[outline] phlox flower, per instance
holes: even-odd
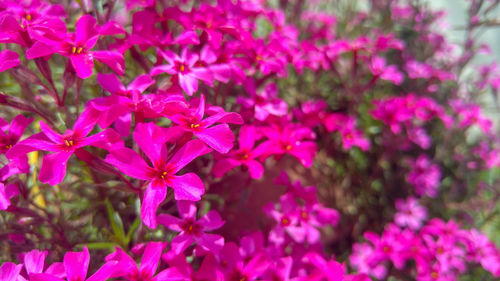
[[[112,277],[115,278],[121,277],[129,281],[159,281],[180,280],[175,278],[175,276],[170,268],[168,268],[156,274],[161,256],[162,253],[165,246],[165,242],[148,242],[145,247],[140,265],[137,264],[126,252],[119,248],[116,248],[116,251],[106,256],[105,261],[114,265]]]
[[[170,115],[167,117],[176,125],[166,130],[173,134],[173,132],[181,133],[186,133],[194,135],[206,144],[215,150],[221,153],[227,153],[232,147],[235,138],[227,123],[238,124],[242,124],[243,120],[239,114],[234,112],[226,112],[222,110],[215,111],[216,113],[205,118],[204,117],[206,109],[205,96],[201,95],[198,106],[190,108],[190,109],[178,114]],[[160,137],[159,142],[164,141]],[[216,123],[221,123],[223,124],[213,125]]]
[[[12,159],[20,157],[32,151],[41,150],[55,152],[44,156],[40,172],[39,181],[53,185],[59,184],[64,178],[66,174],[67,163],[72,154],[77,150],[89,145],[107,149],[110,147],[116,147],[123,146],[123,142],[119,137],[116,132],[111,129],[107,129],[101,132],[91,136],[87,136],[92,130],[96,121],[96,116],[94,111],[87,109],[80,115],[72,129],[69,129],[62,135],[54,131],[44,122],[40,120],[40,127],[42,131],[18,143],[9,150],[6,154],[7,158]]]
[[[86,278],[90,260],[89,252],[86,246],[84,246],[83,252],[67,252],[64,257],[63,264],[65,272],[65,276],[68,281],[104,281],[111,277],[116,269],[116,261],[107,262],[96,271],[93,275],[88,278]],[[49,272],[43,273],[30,273],[30,281],[63,281],[63,279]]]
[[[313,159],[317,150],[317,146],[312,140],[316,138],[315,134],[311,129],[292,123],[286,123],[280,126],[276,125],[261,128],[261,132],[269,139],[260,145],[259,149],[262,149],[263,153],[262,158],[265,158],[274,154],[281,155],[288,153],[298,159],[300,163],[306,167],[311,167],[313,163]]]
[[[394,220],[396,224],[402,227],[408,227],[413,230],[417,230],[421,227],[423,222],[427,217],[427,212],[426,208],[419,204],[418,200],[413,197],[408,197],[406,200],[398,199],[395,204],[398,212],[395,215]]]
[[[75,34],[69,34],[62,40],[39,39],[26,53],[27,58],[30,59],[49,55],[56,53],[69,58],[72,66],[79,78],[86,79],[92,75],[94,64],[94,59],[97,59],[110,67],[114,71],[120,75],[124,74],[125,63],[123,55],[114,51],[91,51],[96,44],[100,34],[100,29],[95,18],[88,15],[84,15],[75,23]]]
[[[151,228],[156,228],[156,211],[165,198],[167,193],[167,187],[173,187],[175,200],[185,200],[198,201],[205,190],[204,185],[200,178],[195,173],[187,173],[183,175],[176,175],[180,170],[196,158],[211,151],[204,143],[199,140],[192,140],[188,142],[183,146],[169,159],[166,144],[152,142],[153,136],[159,128],[153,123],[138,123],[133,134],[133,138],[139,147],[145,154],[149,158],[151,165],[147,164],[137,152],[129,148],[119,148],[110,151],[105,160],[108,163],[116,167],[123,173],[131,177],[148,181],[141,208],[141,217],[145,225]]]
[[[257,131],[255,127],[251,126],[242,126],[240,129],[240,133],[238,138],[239,142],[239,149],[232,150],[221,159],[217,161],[213,168],[212,173],[217,177],[222,177],[227,172],[239,166],[243,165],[248,168],[251,178],[256,179],[261,178],[264,171],[264,167],[260,162],[255,159],[259,157],[261,151],[253,147],[257,138]]]
[[[410,162],[411,170],[407,175],[406,180],[415,187],[416,193],[419,195],[426,195],[432,197],[436,197],[438,194],[438,189],[440,182],[441,175],[441,171],[438,164],[433,164],[429,158],[425,155],[420,155],[416,160]]]
[[[171,242],[171,247],[175,254],[180,254],[194,242],[206,250],[217,253],[221,250],[224,244],[224,239],[221,235],[205,233],[208,231],[212,231],[219,228],[225,223],[222,219],[217,211],[212,210],[198,220],[196,218],[197,209],[193,203],[188,201],[178,201],[177,204],[180,218],[178,218],[168,214],[162,214],[158,215],[158,222],[168,228],[179,233]]]
[[[23,265],[21,264],[17,265],[13,263],[9,262],[4,262],[0,268],[0,280],[5,281],[25,281],[25,279],[21,276],[20,275]]]
[[[14,67],[20,65],[21,61],[19,60],[19,56],[16,52],[9,50],[2,50],[4,51],[0,51],[0,72],[2,72]]]
[[[288,110],[287,104],[283,100],[278,98],[278,91],[277,86],[273,83],[268,84],[262,92],[256,93],[255,87],[252,79],[248,79],[246,83],[246,89],[250,94],[252,98],[238,97],[236,102],[241,103],[243,107],[253,109],[255,118],[260,121],[264,121],[271,115],[280,117],[286,115]]]
[[[0,210],[7,210],[7,209],[11,204],[10,199],[18,195],[19,195],[19,190],[16,184],[8,184],[0,183]]]
[[[213,75],[209,69],[204,67],[199,67],[195,64],[199,59],[198,55],[190,52],[186,46],[182,51],[180,56],[168,50],[158,50],[159,55],[167,62],[167,64],[156,66],[151,69],[150,74],[154,76],[158,75],[162,73],[167,73],[176,77],[176,81],[180,87],[184,90],[187,95],[192,96],[198,89],[198,79],[199,79],[211,85],[213,81]]]

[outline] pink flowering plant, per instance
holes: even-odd
[[[417,280],[421,281],[498,280],[500,273],[500,140],[495,123],[482,111],[483,94],[493,94],[495,104],[500,88],[500,72],[497,63],[475,65],[474,57],[491,52],[477,38],[486,28],[499,25],[492,12],[499,8],[500,0],[469,0],[464,42],[449,42],[443,33],[444,12],[430,9],[423,1],[398,0],[280,1],[240,0],[193,1],[129,0],[78,1],[0,0],[0,281],[94,281],[117,280],[142,281],[253,281],[320,281]]]

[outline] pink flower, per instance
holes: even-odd
[[[140,265],[140,266],[124,251],[120,248],[116,248],[116,251],[106,256],[105,262],[113,264],[113,273],[111,277],[115,278],[122,277],[130,281],[136,281],[149,280],[153,281],[174,280],[178,279],[172,278],[171,269],[166,269],[156,274],[161,256],[166,243],[162,242],[148,242],[145,247]]]
[[[341,264],[337,262],[333,259],[329,261],[326,260],[317,253],[315,252],[309,252],[302,258],[302,262],[311,264],[315,269],[309,275],[307,280],[319,280],[336,281],[340,281],[344,280],[344,270]]]
[[[303,166],[307,167],[311,167],[313,163],[313,159],[316,153],[317,148],[315,143],[309,140],[317,138],[315,134],[311,129],[296,124],[286,123],[280,126],[274,125],[267,127],[261,128],[262,133],[270,139],[260,145],[257,149],[262,150],[263,152],[262,159],[274,154],[280,155],[288,153],[298,159]]]
[[[408,182],[414,186],[417,194],[420,195],[426,195],[432,197],[436,197],[438,193],[438,189],[440,182],[441,175],[441,171],[438,164],[432,164],[431,160],[425,155],[421,155],[414,161],[410,162],[411,168],[412,169],[408,174],[406,178]]]
[[[103,131],[97,134],[87,137],[93,128],[96,120],[95,112],[91,110],[85,110],[79,117],[74,126],[73,129],[69,129],[62,135],[54,131],[44,122],[40,120],[40,127],[42,132],[34,135],[18,143],[7,152],[6,156],[10,159],[17,158],[26,154],[32,151],[41,150],[56,152],[46,155],[43,159],[42,165],[40,171],[39,180],[44,183],[48,183],[51,185],[59,184],[65,178],[67,163],[71,155],[77,150],[89,145],[107,149],[112,146],[115,147],[123,146],[123,142],[113,130],[109,129]]]
[[[90,258],[88,250],[86,246],[84,246],[83,252],[68,252],[65,254],[63,263],[66,274],[66,279],[70,281],[102,281],[106,280],[111,277],[116,269],[117,262],[114,261],[106,263],[101,267],[91,276],[88,279],[86,278],[89,264]],[[34,273],[30,274],[30,281],[63,281],[63,279],[51,273],[45,272],[47,273]]]
[[[194,173],[187,173],[183,175],[176,175],[180,170],[194,159],[211,151],[204,143],[199,140],[192,140],[188,142],[182,147],[170,158],[168,157],[166,144],[162,143],[154,143],[153,136],[159,128],[152,123],[139,123],[136,126],[133,136],[136,143],[149,159],[152,165],[148,165],[138,153],[131,149],[127,148],[120,148],[112,150],[110,154],[106,157],[105,161],[113,165],[123,173],[131,177],[149,181],[145,191],[141,211],[141,217],[146,226],[152,228],[156,228],[156,210],[166,197],[168,186],[174,188],[175,200],[185,200],[198,201],[204,192],[204,185],[200,178]]]
[[[370,70],[374,76],[374,79],[380,78],[384,80],[390,81],[396,85],[400,85],[403,81],[404,77],[402,73],[398,71],[397,66],[393,65],[386,66],[386,60],[382,57],[375,56],[371,58],[371,63],[369,66]]]
[[[421,227],[423,222],[427,217],[427,211],[425,207],[421,206],[416,198],[412,197],[409,197],[404,201],[400,199],[396,200],[396,208],[398,211],[395,215],[394,220],[396,224],[402,227],[407,227],[413,230],[417,230]]]
[[[252,126],[243,126],[240,128],[239,141],[239,149],[231,151],[221,159],[217,161],[212,170],[212,173],[217,177],[221,177],[230,170],[242,165],[246,166],[248,168],[251,178],[256,179],[261,178],[264,171],[262,164],[255,159],[262,153],[254,148],[255,141],[259,138],[257,138],[256,128]]]
[[[158,222],[173,231],[180,232],[171,242],[172,249],[176,254],[180,254],[194,242],[195,242],[203,248],[217,254],[222,248],[224,244],[224,239],[222,236],[215,234],[208,234],[207,231],[212,231],[219,228],[225,223],[221,218],[218,212],[214,210],[212,210],[198,220],[196,218],[197,209],[193,203],[188,201],[178,201],[177,204],[179,212],[180,218],[175,217],[168,214],[162,214],[158,215]]]
[[[0,183],[0,210],[7,210],[7,209],[11,204],[10,199],[18,195],[19,195],[19,190],[16,184],[8,184]]]
[[[20,65],[21,62],[20,62],[18,54],[16,52],[9,50],[2,50],[4,51],[0,51],[0,72],[2,72],[16,66]]]
[[[86,79],[92,75],[94,64],[94,59],[97,59],[110,67],[114,71],[120,75],[124,74],[125,63],[123,55],[114,51],[90,51],[95,46],[100,35],[100,29],[95,18],[88,15],[84,15],[75,23],[75,34],[68,35],[65,39],[60,41],[44,40],[37,41],[26,53],[26,58],[31,59],[57,53],[70,59],[72,66],[79,78]]]
[[[5,281],[25,281],[25,279],[21,276],[20,275],[23,265],[21,264],[17,265],[13,263],[9,262],[4,262],[0,268],[0,280]]]
[[[227,123],[238,124],[244,123],[241,117],[238,113],[230,112],[226,112],[222,110],[218,111],[214,114],[206,118],[203,118],[205,114],[205,96],[201,94],[197,108],[193,108],[180,114],[176,114],[168,117],[174,123],[178,125],[166,130],[175,131],[181,131],[187,133],[191,133],[197,137],[212,148],[221,153],[226,153],[233,147],[234,135],[227,124]],[[211,126],[215,123],[224,123],[222,124]],[[159,141],[163,141],[161,138]]]
[[[178,85],[184,90],[187,95],[192,96],[198,89],[198,78],[211,85],[213,81],[213,76],[210,70],[204,67],[197,67],[196,63],[199,59],[198,55],[191,53],[186,46],[182,51],[180,57],[176,54],[168,50],[163,51],[158,49],[158,53],[166,60],[167,64],[157,66],[152,68],[150,73],[154,76],[158,75],[162,73],[167,73],[176,77]]]
[[[255,86],[252,79],[248,79],[246,83],[246,88],[252,97],[250,98],[238,97],[237,102],[241,104],[246,108],[252,108],[254,111],[254,116],[257,120],[264,121],[268,118],[269,115],[279,116],[283,116],[287,114],[288,109],[287,105],[283,100],[278,98],[278,91],[277,86],[273,83],[268,84],[265,88],[261,93],[256,93]]]

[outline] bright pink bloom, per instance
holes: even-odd
[[[286,115],[288,110],[287,104],[283,100],[278,98],[278,91],[277,86],[273,83],[268,84],[265,88],[261,93],[256,93],[254,82],[251,78],[246,81],[246,87],[247,91],[251,96],[252,98],[238,97],[236,101],[246,108],[250,108],[254,110],[254,117],[258,120],[263,121],[267,119],[269,115],[279,116],[278,117]]]
[[[417,194],[420,195],[426,195],[432,197],[436,197],[438,193],[438,189],[440,182],[441,175],[441,171],[438,164],[433,164],[429,158],[425,155],[421,155],[414,161],[410,162],[411,168],[412,169],[408,174],[406,178],[408,182],[414,186]]]
[[[186,201],[178,201],[177,203],[179,214],[181,218],[178,218],[168,214],[162,214],[158,215],[158,222],[173,231],[180,232],[177,236],[172,239],[171,244],[172,249],[176,254],[180,254],[194,242],[203,248],[216,254],[221,250],[224,244],[224,239],[221,235],[204,233],[220,228],[225,223],[222,219],[217,211],[212,210],[198,220],[196,219],[197,213],[196,207],[192,202]]]
[[[64,267],[66,274],[66,279],[69,281],[104,281],[111,277],[116,269],[117,261],[109,262],[105,264],[101,267],[91,276],[88,279],[86,278],[89,264],[90,258],[88,250],[86,246],[84,246],[83,252],[67,252],[64,257]],[[30,281],[63,281],[63,279],[52,274],[47,272],[45,273],[34,273],[30,274]]]
[[[46,40],[37,41],[26,53],[27,58],[30,59],[49,55],[56,53],[69,58],[76,73],[80,78],[85,79],[91,76],[93,72],[94,63],[94,59],[97,59],[110,67],[114,71],[120,75],[124,74],[125,63],[123,55],[114,51],[90,51],[95,46],[100,35],[100,29],[95,18],[88,15],[84,15],[75,23],[75,33],[67,35],[65,39],[60,41]]]
[[[0,51],[0,72],[2,72],[13,67],[19,66],[21,62],[20,62],[18,54],[16,52],[9,50],[2,50],[4,51]]]
[[[18,195],[19,194],[19,190],[16,184],[8,184],[0,183],[0,210],[7,210],[7,209],[11,204],[10,199]]]
[[[17,115],[10,124],[1,118],[0,119],[0,155],[5,154],[18,142],[28,125],[32,122],[32,118],[28,119],[22,115]],[[29,173],[29,167],[28,160],[26,155],[21,155],[13,159],[10,159],[9,163],[0,169],[0,180],[5,180],[9,177],[16,174],[25,173]]]
[[[156,280],[160,281],[165,280],[224,280],[222,275],[218,268],[214,255],[212,253],[208,253],[204,258],[200,266],[196,272],[194,270],[192,265],[186,261],[186,257],[182,254],[177,255],[173,258],[171,258],[167,261],[170,267],[165,270],[161,272],[156,276]]]
[[[13,263],[9,262],[4,262],[0,268],[0,280],[5,281],[25,281],[25,279],[21,276],[20,275],[23,265],[21,264],[17,265]]]
[[[394,220],[396,224],[402,227],[407,227],[413,230],[417,230],[421,227],[424,220],[427,219],[427,212],[426,208],[419,204],[418,200],[413,197],[409,197],[404,201],[401,199],[396,200],[396,208],[398,212],[395,215]]]
[[[115,278],[122,277],[129,281],[162,281],[177,280],[171,273],[172,270],[168,268],[156,274],[161,256],[166,243],[162,242],[148,242],[145,247],[140,265],[138,266],[134,259],[127,254],[126,252],[119,248],[116,248],[116,251],[106,256],[106,262],[114,264],[112,277]]]
[[[243,122],[241,116],[237,113],[219,110],[214,114],[206,118],[203,118],[205,114],[205,96],[201,95],[198,106],[180,114],[176,114],[168,117],[174,123],[178,125],[166,130],[177,131],[181,131],[187,133],[191,133],[212,148],[221,153],[226,153],[233,147],[233,143],[235,138],[227,123],[238,124],[242,124]],[[222,124],[211,126],[215,123],[224,123]]]
[[[369,66],[370,70],[374,76],[373,80],[374,79],[380,78],[384,80],[390,81],[396,85],[400,85],[403,81],[404,77],[402,73],[398,71],[397,66],[393,65],[386,66],[386,62],[384,58],[375,56],[371,58],[371,63]]]
[[[281,126],[275,125],[268,127],[261,128],[262,133],[270,139],[260,145],[257,149],[263,151],[263,159],[274,154],[281,155],[288,153],[298,159],[303,166],[307,167],[311,167],[313,163],[313,159],[317,150],[317,145],[312,141],[308,141],[316,138],[315,133],[309,128],[300,126],[297,124],[287,123]]]
[[[264,171],[263,165],[255,159],[260,155],[260,152],[254,148],[255,141],[258,140],[256,128],[252,126],[243,126],[240,128],[239,141],[239,149],[231,151],[216,163],[213,168],[212,173],[217,177],[222,177],[227,172],[239,166],[243,165],[248,168],[251,178],[256,179],[261,178]]]
[[[54,131],[44,122],[40,120],[40,125],[42,132],[34,135],[20,142],[7,152],[6,156],[10,159],[16,158],[32,151],[41,150],[56,152],[44,157],[40,171],[39,180],[44,183],[48,183],[51,185],[59,184],[65,178],[67,163],[70,157],[76,150],[89,145],[107,149],[111,147],[116,147],[123,146],[123,142],[119,137],[116,132],[111,129],[105,130],[97,134],[87,137],[94,127],[96,119],[95,113],[91,110],[85,110],[80,116],[74,125],[73,129],[69,129],[62,135]]]
[[[344,270],[341,264],[337,262],[333,259],[329,261],[326,260],[317,253],[315,252],[310,252],[302,258],[302,262],[311,264],[316,268],[308,276],[306,280],[321,280],[323,279],[329,281],[340,281],[344,280]]]
[[[352,117],[344,114],[338,113],[332,113],[327,116],[323,119],[324,125],[329,133],[330,132],[339,131],[342,138],[343,146],[344,150],[349,150],[351,147],[356,146],[365,151],[370,148],[370,142],[363,136],[362,132],[355,127],[355,119]]]
[[[211,151],[204,143],[199,140],[191,140],[181,147],[170,159],[167,154],[167,148],[165,143],[156,143],[151,141],[156,133],[160,134],[157,127],[152,123],[139,123],[136,126],[133,136],[136,143],[149,159],[153,167],[149,166],[138,153],[131,149],[127,148],[120,148],[112,150],[107,156],[105,161],[113,165],[123,173],[131,177],[149,181],[145,191],[141,211],[141,217],[146,226],[152,228],[156,228],[156,210],[166,197],[168,186],[174,188],[175,200],[185,200],[198,201],[205,190],[204,185],[200,178],[195,173],[187,173],[183,175],[176,175],[180,170],[194,159]]]
[[[176,54],[168,50],[163,51],[158,49],[158,53],[166,60],[167,64],[157,66],[152,68],[150,73],[154,76],[158,75],[162,73],[167,73],[171,75],[176,75],[178,85],[184,90],[187,95],[192,96],[198,89],[198,79],[199,79],[211,85],[213,81],[213,76],[211,72],[208,68],[195,66],[199,58],[199,56],[190,52],[186,46],[182,51],[180,57]]]

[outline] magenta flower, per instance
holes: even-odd
[[[398,71],[397,66],[393,65],[386,66],[386,60],[382,57],[375,56],[371,58],[371,63],[369,66],[370,70],[374,76],[373,81],[379,78],[385,80],[390,81],[396,85],[400,85],[403,81],[404,77],[402,73]]]
[[[0,268],[0,280],[5,281],[25,281],[25,279],[21,276],[20,275],[23,265],[21,264],[17,265],[13,263],[9,262],[4,262]]]
[[[111,129],[105,130],[97,134],[87,137],[93,128],[96,120],[95,112],[91,110],[85,110],[80,116],[74,125],[73,129],[69,129],[62,135],[54,131],[44,122],[40,120],[40,127],[42,132],[34,135],[18,143],[8,151],[6,155],[8,159],[18,158],[32,151],[40,150],[56,152],[46,155],[43,159],[42,165],[40,170],[39,181],[53,185],[59,184],[65,178],[67,163],[70,157],[76,150],[89,145],[107,149],[111,147],[123,146],[123,142],[119,137],[116,132]]]
[[[110,262],[114,263],[113,275],[109,277],[117,278],[120,277],[130,281],[158,281],[179,280],[171,277],[173,271],[169,268],[156,274],[161,256],[166,243],[162,242],[148,242],[145,247],[140,265],[138,266],[134,259],[127,254],[126,252],[119,248],[116,248],[116,251],[105,257],[106,262]]]
[[[186,201],[178,201],[177,204],[180,218],[175,217],[168,214],[162,214],[158,215],[158,222],[173,231],[180,232],[171,242],[171,247],[175,254],[180,254],[194,242],[195,242],[204,249],[217,254],[222,248],[224,244],[224,239],[222,236],[215,234],[209,234],[204,232],[215,230],[219,228],[225,223],[221,218],[218,212],[214,210],[212,210],[198,220],[196,220],[196,215],[197,211],[196,207],[192,202]]]
[[[0,72],[2,72],[16,66],[20,65],[21,62],[20,62],[18,54],[16,52],[9,50],[2,50],[4,51],[0,51]]]
[[[16,184],[8,184],[0,183],[0,210],[7,210],[7,209],[11,204],[10,199],[18,195],[19,195],[19,190]]]
[[[438,164],[433,164],[429,158],[425,155],[421,155],[415,160],[410,162],[411,167],[411,171],[407,174],[406,180],[415,187],[416,193],[419,195],[426,195],[430,197],[436,197],[438,194],[438,188],[440,184],[441,175],[441,171]]]
[[[201,29],[205,32],[207,36],[207,40],[213,49],[217,49],[220,47],[223,36],[225,33],[229,33],[235,35],[235,36],[239,35],[235,27],[232,26],[227,23],[227,18],[224,14],[223,8],[210,6],[204,4],[200,6],[199,10],[193,13],[193,21],[196,28]]]
[[[396,224],[402,227],[407,227],[413,230],[417,230],[421,227],[424,220],[427,219],[427,211],[425,207],[421,206],[416,198],[412,197],[409,197],[404,201],[400,199],[396,200],[396,208],[398,211],[395,215],[394,220]]]
[[[191,264],[188,263],[185,256],[183,254],[177,255],[167,261],[170,267],[163,271],[158,274],[156,278],[158,280],[199,280],[223,280],[223,277],[217,269],[217,264],[214,255],[211,253],[205,256],[200,266],[196,272],[194,270]]]
[[[131,115],[131,111],[138,108],[137,104],[139,104],[142,99],[141,95],[149,86],[153,85],[155,81],[148,75],[141,75],[136,77],[126,88],[114,74],[99,74],[97,76],[97,80],[102,88],[113,95],[110,97],[95,98],[89,102],[89,106],[93,107],[95,110],[99,111],[100,115],[97,122],[101,128],[106,128],[116,121],[115,128],[122,136],[126,136],[130,133]]]
[[[145,191],[141,211],[141,217],[146,226],[152,228],[156,228],[156,210],[166,197],[167,191],[167,187],[173,187],[176,200],[183,200],[198,201],[205,190],[204,185],[200,178],[195,173],[187,173],[183,175],[176,175],[180,170],[194,159],[211,151],[204,143],[198,140],[192,140],[188,142],[182,147],[170,158],[168,157],[166,144],[152,142],[153,136],[158,128],[152,123],[139,123],[136,126],[133,136],[136,143],[149,159],[152,166],[148,165],[138,153],[131,149],[127,148],[120,148],[112,150],[107,156],[105,161],[113,165],[123,173],[131,177],[149,181]]]
[[[261,154],[258,150],[254,149],[255,140],[258,140],[256,128],[252,126],[243,126],[240,128],[239,141],[239,149],[231,151],[215,164],[212,171],[215,177],[222,177],[227,172],[239,166],[243,165],[247,167],[252,179],[257,179],[261,178],[264,171],[263,165],[255,159]]]
[[[251,257],[247,260],[243,260],[236,252],[231,256],[228,257],[230,262],[224,267],[225,280],[246,280],[250,281],[255,280],[264,274],[266,270],[268,270],[271,265],[270,259],[263,253],[257,253]]]
[[[356,146],[365,151],[370,148],[370,142],[362,134],[362,132],[355,127],[355,120],[353,117],[340,113],[332,113],[327,116],[323,119],[324,125],[329,133],[330,132],[339,131],[342,138],[343,146],[344,150],[349,150],[351,147]]]
[[[270,139],[260,145],[257,149],[262,150],[263,152],[262,158],[270,156],[274,154],[281,155],[288,153],[298,159],[303,166],[307,167],[311,167],[313,163],[313,159],[317,150],[316,144],[310,140],[316,137],[315,133],[311,129],[295,124],[289,123],[281,126],[275,125],[268,127],[261,128],[263,134]]]
[[[46,251],[32,250],[24,255],[24,265],[29,276],[40,273],[45,273],[48,275],[62,279],[65,277],[65,268],[63,263],[58,262],[51,264],[48,268],[44,270],[44,265],[48,252]]]
[[[22,115],[17,115],[12,121],[10,125],[7,124],[10,124],[1,118],[0,119],[0,155],[6,153],[18,142],[28,125],[32,122],[33,118],[27,118]]]
[[[278,98],[278,89],[274,83],[269,83],[261,93],[256,93],[255,86],[253,80],[249,79],[246,83],[246,88],[252,97],[250,98],[238,97],[236,101],[246,108],[252,108],[254,111],[254,117],[258,120],[263,121],[267,119],[269,115],[278,116],[278,117],[283,116],[287,114],[288,108],[286,102]]]
[[[302,262],[311,264],[315,268],[308,276],[308,280],[319,280],[336,281],[340,281],[344,280],[344,270],[341,264],[337,262],[333,259],[329,261],[326,260],[317,253],[315,252],[309,252],[302,258]]]
[[[198,79],[199,79],[211,85],[213,81],[213,76],[210,70],[204,67],[197,67],[196,63],[199,59],[198,55],[191,53],[186,46],[182,51],[180,57],[176,54],[168,50],[163,51],[158,49],[158,53],[166,60],[167,64],[157,66],[152,68],[150,73],[154,76],[158,75],[162,73],[167,73],[175,76],[180,87],[184,90],[187,95],[192,96],[198,89]]]
[[[84,15],[75,23],[75,33],[68,35],[65,39],[60,41],[46,40],[42,39],[36,42],[26,53],[26,58],[31,59],[57,53],[70,59],[72,66],[80,78],[85,79],[91,76],[93,72],[94,63],[94,59],[97,59],[110,67],[114,71],[120,75],[124,74],[125,63],[123,55],[114,51],[90,51],[95,46],[100,35],[100,29],[95,18],[88,15]]]
[[[88,279],[86,278],[89,264],[90,258],[88,250],[86,246],[84,246],[83,252],[68,252],[65,254],[63,263],[66,274],[66,279],[69,281],[102,281],[106,280],[112,276],[116,267],[117,262],[114,261],[106,263],[101,267],[91,276]],[[47,272],[45,273],[34,273],[30,274],[30,281],[63,281],[63,279],[52,274]]]
[[[233,147],[233,143],[235,138],[227,123],[238,124],[242,124],[243,120],[239,114],[232,112],[226,112],[222,110],[204,119],[202,118],[205,114],[205,98],[202,94],[199,100],[198,107],[187,111],[182,114],[177,114],[170,116],[168,116],[177,126],[172,127],[172,129],[191,133],[212,148],[221,153],[226,153]],[[224,123],[219,125],[211,126],[215,123]]]

